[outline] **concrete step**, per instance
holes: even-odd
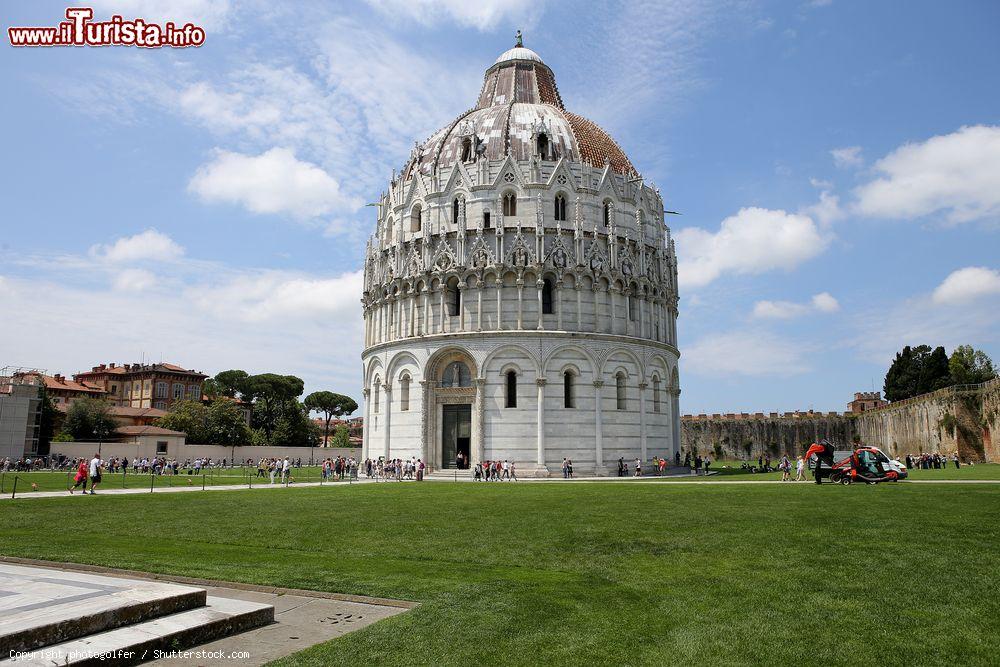
[[[205,606],[118,628],[46,647],[28,655],[18,656],[17,661],[5,660],[0,665],[29,665],[37,667],[57,665],[131,665],[163,657],[162,652],[187,649],[208,642],[256,628],[274,622],[274,607],[267,604],[208,595]]]
[[[79,572],[60,572],[49,569],[0,564],[0,656],[10,656],[12,651],[28,651],[105,631],[204,606],[206,601],[206,590],[163,582],[126,580]]]

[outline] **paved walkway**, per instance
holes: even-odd
[[[748,479],[726,480],[708,480],[703,476],[674,475],[670,476],[622,477],[576,477],[568,480],[561,477],[539,478],[519,478],[515,483],[543,484],[618,483],[641,484],[663,484],[667,486],[694,484],[719,485],[792,484],[812,484],[812,479],[802,482],[783,482],[779,480],[754,480]],[[193,493],[210,491],[273,490],[313,487],[339,488],[359,484],[395,484],[395,480],[376,480],[363,478],[350,482],[334,482],[330,483],[306,482],[293,483],[287,486],[280,484],[264,484],[251,487],[240,485],[216,486],[203,489],[199,487],[174,487],[156,488],[153,494],[178,493]],[[1000,484],[1000,480],[963,479],[959,480],[903,480],[901,484]],[[16,499],[29,498],[63,498],[72,496],[64,491],[27,491],[17,493]],[[427,475],[426,482],[475,483],[471,476],[461,476],[457,478],[441,472]],[[99,490],[96,495],[127,495],[150,494],[149,489],[130,488]],[[4,494],[0,500],[11,500],[11,494]],[[709,476],[716,476],[718,472],[712,472]],[[402,480],[407,483],[415,480]]]

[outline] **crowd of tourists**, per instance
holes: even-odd
[[[410,480],[422,481],[427,467],[422,460],[415,457],[408,459],[393,458],[387,460],[381,457],[377,459],[368,458],[364,462],[364,470],[368,479],[382,480],[386,481],[393,480],[399,481]]]
[[[920,469],[945,469],[948,465],[949,458],[946,454],[934,453],[925,453],[916,455],[907,454],[905,458],[905,462],[907,469],[919,468]],[[960,468],[961,462],[956,451],[950,458],[956,469]]]
[[[495,460],[487,460],[476,464],[474,468],[474,481],[518,481],[516,474],[515,462],[504,459],[503,461]],[[572,463],[564,458],[563,469],[565,478],[568,463],[569,477],[572,477]]]

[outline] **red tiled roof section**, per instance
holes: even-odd
[[[606,159],[610,164],[612,169],[617,172],[623,174],[636,173],[635,168],[617,143],[599,126],[586,118],[567,111],[562,111],[570,124],[577,141],[578,147],[582,158],[597,167],[603,167]]]
[[[61,376],[56,377],[52,376],[39,374],[38,376],[42,379],[47,390],[57,390],[78,392],[91,393],[106,393],[103,388],[87,384],[74,381]]]
[[[549,69],[544,67],[537,67],[535,71],[539,94],[541,102],[551,104],[561,109],[564,109],[563,103],[559,94],[554,77]]]
[[[158,435],[167,436],[171,435],[180,436],[186,435],[184,432],[153,426],[122,426],[116,429],[116,433],[123,435],[130,435],[134,436],[145,435]]]

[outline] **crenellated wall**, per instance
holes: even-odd
[[[900,457],[927,452],[958,453],[963,460],[984,461],[1000,461],[1000,378],[980,385],[960,385],[898,402],[859,414],[806,412],[738,414],[686,415],[682,417],[681,434],[682,451],[695,451],[730,458],[755,458],[762,453],[798,455],[812,442],[825,438],[839,446],[846,446],[856,435],[865,444],[875,446]]]

